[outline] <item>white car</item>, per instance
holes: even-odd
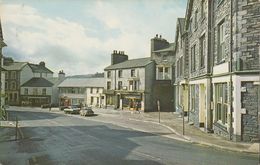
[[[69,107],[64,109],[64,112],[67,114],[79,114],[80,112],[80,106],[78,105],[71,105],[73,106],[69,106]]]

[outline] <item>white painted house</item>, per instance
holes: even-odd
[[[105,83],[105,79],[103,78],[66,78],[62,83],[58,85],[59,91],[59,97],[60,105],[62,106],[66,106],[70,105],[79,104],[97,107],[102,107],[104,104],[104,96],[103,92]]]

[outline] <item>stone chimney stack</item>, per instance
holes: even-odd
[[[152,53],[152,52],[158,50],[166,48],[169,46],[169,42],[165,39],[162,38],[162,35],[159,36],[159,38],[157,33],[155,37],[151,39],[151,55]]]
[[[58,79],[61,80],[61,79],[65,79],[65,74],[62,69],[61,71],[59,71],[58,75]]]
[[[38,64],[42,67],[45,67],[45,62],[42,61]]]
[[[127,60],[128,60],[128,55],[125,55],[124,51],[120,51],[114,50],[112,54],[111,55],[111,65],[112,65],[123,62]]]

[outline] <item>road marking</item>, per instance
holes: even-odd
[[[161,161],[161,158],[157,157],[144,153],[137,151],[133,151],[131,152],[139,156],[147,158],[150,158],[154,160]]]

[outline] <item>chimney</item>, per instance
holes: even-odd
[[[158,39],[158,34],[156,34],[156,37],[151,39],[151,54],[152,56],[152,52],[155,51],[169,47],[169,42],[167,40],[163,39],[161,35],[160,35]]]
[[[59,80],[64,80],[65,78],[65,74],[62,69],[60,72],[59,70],[58,77]]]
[[[128,55],[126,55],[125,56],[124,51],[118,51],[118,53],[115,49],[111,55],[111,65],[112,65],[123,62],[128,60]]]
[[[41,61],[39,64],[40,66],[45,67],[45,62]]]

